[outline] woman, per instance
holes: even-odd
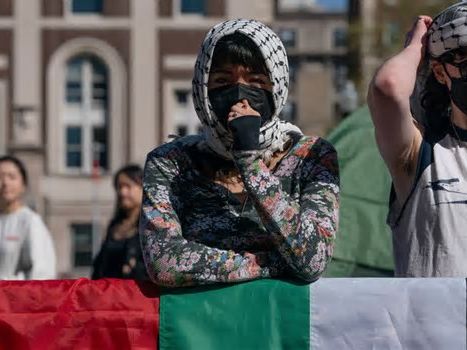
[[[148,155],[145,169],[142,218],[140,228],[144,258],[151,279],[161,286],[183,286],[225,282],[233,282],[272,277],[294,277],[310,283],[318,278],[331,258],[338,217],[338,174],[336,153],[330,144],[317,137],[304,137],[297,127],[279,120],[278,116],[286,101],[288,90],[288,67],[285,49],[279,39],[269,28],[254,20],[234,20],[218,24],[207,34],[196,62],[193,83],[193,94],[196,111],[204,127],[204,135],[183,137],[157,148]]]
[[[368,100],[376,130],[376,137],[380,151],[390,171],[393,182],[393,190],[388,221],[393,233],[396,276],[423,277],[465,277],[467,273],[467,211],[465,206],[467,198],[467,45],[467,3],[461,2],[448,8],[433,20],[426,16],[420,16],[408,36],[405,48],[398,54],[383,64],[376,74],[370,87]]]
[[[105,278],[124,278],[129,279],[144,280],[148,279],[143,261],[138,230],[139,215],[141,208],[142,186],[142,178],[143,172],[140,166],[136,165],[128,165],[119,170],[114,177],[114,186],[117,196],[117,203],[115,212],[107,230],[107,234],[100,251],[94,262],[94,270],[92,276],[93,279]]]
[[[56,260],[54,247],[50,234],[39,215],[23,204],[23,197],[27,188],[28,181],[26,169],[20,160],[12,156],[2,156],[0,160],[0,279],[6,280],[21,279],[54,279],[56,275]]]

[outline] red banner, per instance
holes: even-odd
[[[95,281],[84,279],[76,280],[28,281],[0,281],[0,350],[21,349],[158,349],[159,314],[159,293],[153,284],[126,280],[106,279]]]

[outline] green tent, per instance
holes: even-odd
[[[391,184],[390,176],[376,146],[373,126],[368,108],[363,107],[349,116],[333,130],[327,138],[334,146],[338,153],[341,186],[340,197],[340,220],[333,260],[326,271],[326,277],[374,276],[393,276],[393,262],[391,234],[386,222],[388,207],[389,192]]]

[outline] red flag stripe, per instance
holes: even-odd
[[[159,322],[159,293],[153,284],[126,280],[106,279],[95,281],[84,279],[77,280],[27,281],[0,281],[0,349],[141,349],[157,349]]]

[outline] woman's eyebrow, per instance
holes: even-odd
[[[246,73],[249,75],[261,75],[267,77],[269,76],[263,72],[259,71],[251,71]]]
[[[211,73],[216,73],[229,74],[233,73],[231,71],[226,69],[220,68],[216,68],[212,70],[211,69]]]

